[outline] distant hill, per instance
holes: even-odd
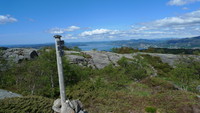
[[[66,41],[65,45],[70,48],[77,46],[83,50],[91,50],[95,48],[95,49],[100,50],[104,50],[108,51],[112,48],[117,47],[129,47],[141,49],[148,49],[149,47],[158,48],[171,48],[175,49],[179,48],[194,49],[200,49],[200,36],[196,36],[198,37],[185,38],[179,39],[172,38],[154,39],[138,39],[124,40],[112,41],[94,42],[68,42]],[[2,45],[3,47],[14,48],[34,48],[39,49],[43,47],[47,47],[48,46],[53,47],[55,46],[54,43],[48,43],[44,44],[32,44],[14,45]],[[6,49],[4,48],[0,48],[1,49]]]
[[[112,44],[115,45],[126,47],[131,47],[141,49],[146,49],[150,47],[155,47],[153,48],[162,47],[163,43],[164,45],[166,41],[171,40],[169,39],[162,39],[164,40],[160,39],[132,39],[130,40],[125,40],[117,41],[113,41]]]
[[[199,49],[200,47],[200,36],[196,36],[198,37],[185,38],[177,39],[173,38],[157,39],[137,39],[127,40],[117,41],[113,41],[113,44],[116,45],[127,47],[131,47],[141,49],[146,49],[150,47],[157,48],[171,48],[175,49],[179,48],[194,49],[194,48]]]
[[[167,41],[166,44],[172,47],[174,46],[174,47],[189,48],[200,48],[200,36],[196,36],[198,37],[185,38],[181,39],[175,39]]]

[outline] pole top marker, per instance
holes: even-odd
[[[54,38],[57,38],[59,39],[63,36],[59,35],[54,35]]]

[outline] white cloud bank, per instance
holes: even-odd
[[[200,10],[199,10],[179,16],[175,17],[168,17],[150,22],[138,24],[139,25],[133,25],[133,27],[131,31],[135,33],[136,34],[140,34],[144,36],[153,37],[161,37],[159,38],[166,37],[186,37],[200,35],[199,31],[196,29],[200,28]],[[152,33],[157,35],[153,36],[152,36],[148,34],[152,34]]]
[[[89,31],[85,31],[76,36],[77,37],[78,36],[79,37],[78,39],[84,38],[102,40],[109,40],[109,39],[113,40],[118,39],[116,40],[122,39],[120,40],[127,39],[138,39],[143,38],[147,39],[156,38],[170,38],[175,37],[179,38],[190,37],[200,35],[200,10],[198,10],[180,16],[172,17],[168,17],[149,22],[136,24],[132,25],[131,29],[122,31],[122,30],[101,29],[97,29]]]
[[[174,27],[179,26],[187,26],[196,25],[200,25],[200,10],[198,10],[196,11],[182,15],[183,16],[173,17],[167,17],[163,19],[158,20],[148,23],[144,23],[144,25],[146,24],[148,26],[160,27],[164,27],[168,26],[166,27],[172,26],[170,27],[176,26]]]
[[[200,0],[170,0],[168,3],[168,5],[173,5],[180,6],[192,3],[197,2],[199,2]]]
[[[82,37],[87,36],[98,35],[105,34],[111,31],[112,30],[104,29],[94,29],[96,30],[89,31],[85,31],[80,34],[80,36],[84,36]]]
[[[79,31],[74,33],[70,32],[72,34],[66,34],[64,33],[69,33],[69,31],[74,31],[80,29],[80,27],[75,26],[71,26],[65,29],[63,28],[56,28],[49,30],[52,33],[62,34],[63,32],[63,38],[66,39],[77,41],[95,41],[112,40],[141,39],[145,39],[166,38],[183,38],[187,37],[200,36],[200,10],[199,10],[184,14],[180,16],[168,17],[161,19],[155,20],[150,22],[140,23],[132,25],[130,29],[126,30],[116,30],[103,28],[99,29],[87,30],[81,29],[84,31]]]
[[[18,20],[17,19],[12,17],[9,15],[0,15],[0,24],[3,24],[17,22]]]
[[[48,31],[49,33],[54,34],[62,34],[66,32],[71,32],[77,30],[79,30],[81,28],[77,26],[70,26],[66,28],[60,28],[56,27],[49,30]]]

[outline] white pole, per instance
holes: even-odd
[[[62,60],[60,52],[62,51],[58,50],[58,42],[62,41],[61,40],[60,38],[62,37],[60,35],[56,35],[54,36],[55,38],[55,45],[56,49],[57,63],[58,72],[59,82],[60,93],[61,99],[61,113],[62,113],[62,109],[66,109],[62,107],[65,107],[66,95],[64,82],[63,71]]]

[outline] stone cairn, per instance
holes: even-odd
[[[65,107],[62,107],[61,104],[61,99],[56,99],[53,104],[52,108],[54,111],[54,113],[89,113],[87,111],[83,109],[83,105],[82,105],[81,101],[77,100],[73,100],[71,101],[67,100],[65,104]],[[61,107],[64,108],[62,111]]]

